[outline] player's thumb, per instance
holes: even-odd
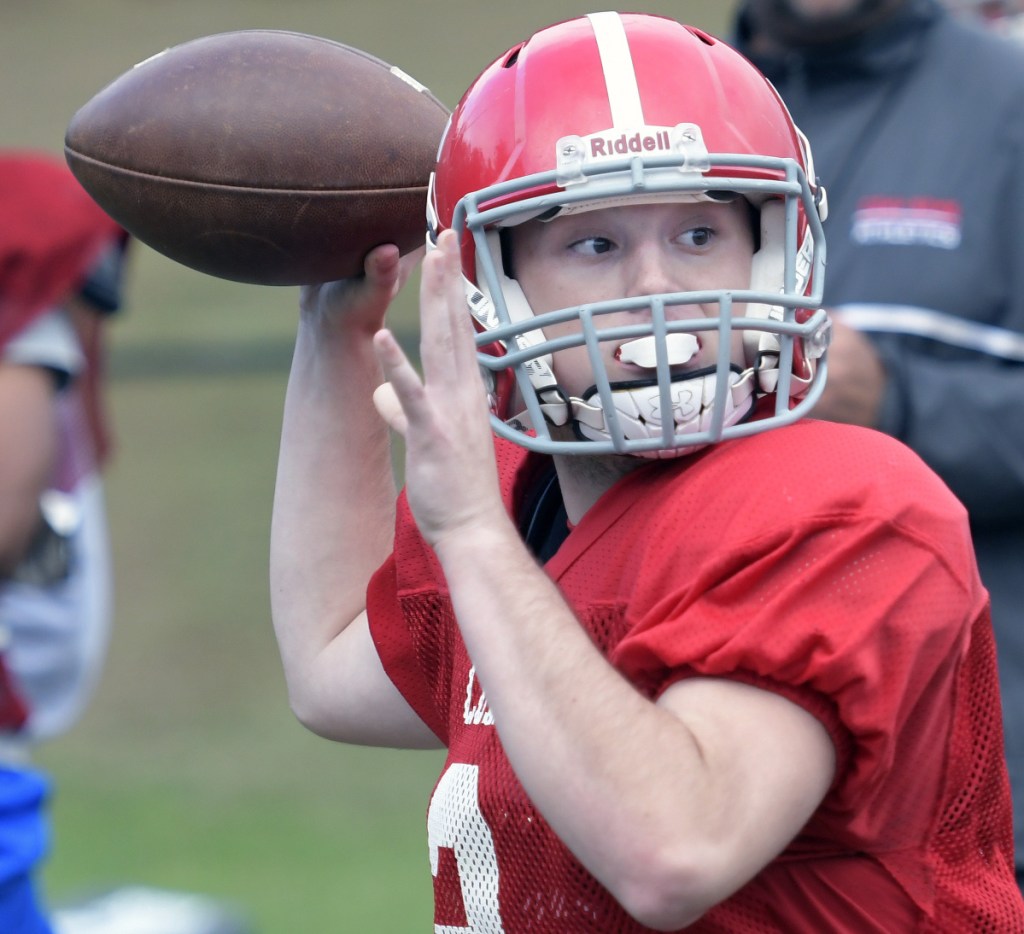
[[[390,383],[384,381],[373,393],[373,403],[378,413],[391,429],[404,436],[408,423],[407,419],[397,395],[394,389]]]

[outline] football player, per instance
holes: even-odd
[[[39,879],[49,851],[51,778],[33,759],[37,745],[65,733],[82,715],[101,675],[111,624],[112,585],[103,480],[111,438],[104,397],[106,336],[110,318],[122,302],[128,235],[95,205],[60,159],[34,150],[4,149],[0,151],[0,868],[0,930],[30,934],[51,934],[56,928],[39,893]]]
[[[703,32],[653,15],[599,13],[549,27],[507,51],[477,78],[451,116],[433,180],[420,291],[422,376],[381,323],[414,262],[387,245],[369,254],[365,279],[306,288],[286,404],[271,543],[274,617],[294,711],[316,733],[347,742],[449,750],[426,817],[438,932],[825,931],[1024,930],[1024,909],[1013,881],[1009,804],[987,596],[978,580],[964,512],[944,486],[903,445],[864,429],[801,419],[822,390],[830,323],[819,307],[825,259],[820,220],[827,205],[805,142],[770,85],[741,55]],[[388,426],[404,439],[405,490],[394,508]]]

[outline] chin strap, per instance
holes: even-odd
[[[711,427],[714,410],[718,404],[715,395],[717,374],[712,371],[673,381],[671,388],[672,409],[668,416],[673,422],[673,435],[682,436],[708,431]],[[665,417],[662,412],[659,386],[653,385],[634,388],[613,388],[612,395],[621,431],[627,440],[661,437]],[[749,414],[755,402],[755,387],[754,370],[729,373],[729,387],[723,402],[725,410],[722,425],[727,427],[737,423]],[[606,419],[596,389],[588,390],[584,399],[571,399],[574,419],[582,436],[591,440],[605,440],[610,436]],[[651,456],[664,456],[664,452],[654,452]]]
[[[677,437],[709,431],[717,404],[715,396],[717,373],[712,369],[673,381],[671,388],[673,432]],[[619,428],[626,440],[643,440],[661,437],[664,422],[659,386],[655,383],[648,385],[613,386],[611,395],[615,406]],[[553,425],[560,426],[573,422],[582,438],[597,441],[611,440],[611,432],[596,387],[592,387],[585,395],[548,403],[541,401],[540,409]],[[756,400],[756,370],[749,368],[742,371],[737,369],[730,372],[728,393],[723,401],[725,409],[722,425],[728,427],[738,423],[750,414]],[[655,451],[638,454],[647,457],[673,456],[684,451]],[[526,427],[530,425],[529,415],[525,411],[509,421]],[[693,451],[692,445],[685,452]]]

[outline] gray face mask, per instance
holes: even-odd
[[[819,16],[809,15],[797,9],[792,0],[749,0],[747,7],[755,29],[779,45],[805,47],[840,41],[854,37],[882,22],[906,4],[910,0],[858,0],[846,12]]]

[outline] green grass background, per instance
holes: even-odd
[[[431,930],[430,885],[424,830],[425,806],[440,760],[437,754],[346,748],[307,735],[289,713],[267,607],[267,546],[278,429],[295,316],[296,290],[249,287],[202,276],[137,245],[131,269],[129,306],[113,333],[111,400],[120,442],[107,485],[116,571],[116,621],[106,672],[90,709],[75,730],[40,750],[39,762],[54,775],[54,851],[45,878],[55,902],[129,883],[208,893],[240,906],[259,934],[347,931],[403,934]],[[283,28],[323,35],[364,49],[407,70],[452,106],[470,79],[497,54],[541,25],[596,8],[567,0],[321,2],[317,0],[2,0],[0,15],[0,145],[60,151],[64,128],[74,111],[111,80],[156,51],[199,36],[241,28]],[[730,0],[696,0],[643,6],[724,34],[734,2]],[[410,330],[414,323],[413,286],[400,300],[395,314]]]

